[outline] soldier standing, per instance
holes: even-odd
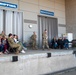
[[[33,49],[37,49],[36,42],[36,40],[37,36],[35,32],[33,32],[33,35],[31,37],[32,41],[32,45]]]
[[[42,35],[42,40],[43,46],[42,46],[44,50],[45,46],[49,49],[48,42],[47,30],[45,28],[45,30]]]

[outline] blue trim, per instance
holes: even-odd
[[[54,16],[54,12],[52,12],[44,10],[40,10],[40,13],[43,14],[47,15]]]
[[[17,4],[7,3],[9,2],[4,2],[0,1],[0,6],[11,8],[15,8],[16,9],[17,8]]]

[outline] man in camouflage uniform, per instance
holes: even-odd
[[[0,35],[3,37],[7,36],[6,35],[4,31],[2,31]]]
[[[44,51],[45,45],[49,50],[48,41],[47,31],[46,28],[42,35],[42,39],[43,47],[42,45]]]
[[[32,37],[31,35],[32,43],[32,47],[33,49],[37,49],[36,42],[36,40],[37,36],[35,32],[34,31]]]
[[[18,54],[21,50],[21,46],[20,45],[15,43],[13,39],[13,35],[11,34],[9,34],[8,41],[9,44],[11,48],[16,48],[16,54]]]

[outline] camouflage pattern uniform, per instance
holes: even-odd
[[[33,49],[37,49],[36,42],[37,35],[35,33],[31,36],[32,42],[32,47]]]
[[[42,38],[42,42],[43,46],[42,46],[44,50],[45,46],[49,49],[48,42],[48,37],[46,33],[44,32],[43,31]]]
[[[4,31],[2,31],[2,33],[0,35],[3,37],[7,36],[6,35]]]
[[[20,45],[15,43],[13,39],[8,37],[8,42],[11,48],[16,48],[16,52],[19,53],[21,50],[21,46]]]

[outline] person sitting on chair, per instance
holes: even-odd
[[[51,44],[52,48],[56,49],[58,46],[56,37],[54,37],[51,42],[52,46]]]
[[[60,37],[58,39],[58,47],[59,49],[63,49],[64,48],[64,44],[63,39],[64,38]]]
[[[2,31],[2,33],[0,35],[3,37],[7,36],[6,35],[4,31]]]
[[[64,41],[64,48],[68,49],[69,47],[69,43],[68,45],[69,42],[67,38],[65,36]]]
[[[18,39],[18,36],[14,34],[13,37],[15,38],[13,38],[15,43],[20,44],[22,49],[22,51],[20,52],[25,53],[25,49],[26,50],[28,49],[24,47],[22,43],[22,41],[21,43]]]
[[[0,56],[3,52],[3,46],[1,41],[2,37],[0,34]]]
[[[7,42],[7,38],[8,37],[4,36],[2,38],[2,43],[4,47],[3,49],[5,50],[2,52],[6,54],[9,53],[7,49],[8,45]]]
[[[16,54],[18,54],[21,50],[21,46],[20,45],[15,43],[13,39],[13,35],[10,33],[8,36],[8,42],[11,48],[16,48]]]

